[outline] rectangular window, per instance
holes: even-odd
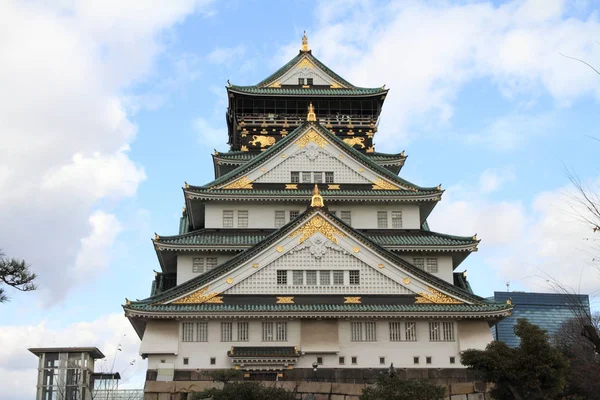
[[[333,285],[344,285],[344,272],[342,271],[333,271]]]
[[[380,228],[388,228],[388,222],[387,211],[378,211],[377,214],[377,227]]]
[[[380,364],[383,365],[385,364],[385,357],[379,357]]]
[[[246,210],[238,210],[238,228],[247,228],[248,226],[248,211]]]
[[[213,269],[217,266],[218,261],[217,257],[207,257],[206,260],[206,272],[207,272]]]
[[[306,272],[306,284],[309,285],[317,285],[317,271],[315,270],[309,270],[307,271]]]
[[[364,341],[363,340],[362,332],[363,334],[362,322],[351,322],[351,341],[356,342]]]
[[[299,211],[295,210],[293,211],[289,211],[289,217],[290,221],[298,217],[299,213]]]
[[[345,223],[348,225],[351,225],[351,211],[340,211],[340,219]]]
[[[413,363],[415,364],[419,364],[419,357],[413,357]]]
[[[376,341],[377,339],[376,326],[377,328],[376,322],[366,322],[364,323],[365,327],[365,341]]]
[[[323,176],[322,172],[314,172],[313,174],[314,178],[313,182],[318,184],[323,182]]]
[[[426,364],[431,364],[432,362],[432,358],[433,357],[429,356],[427,357],[426,358]]]
[[[195,256],[192,260],[192,272],[195,273],[204,273],[204,258],[196,257]]]
[[[293,285],[303,285],[304,283],[304,278],[303,280],[304,275],[304,271],[298,270],[294,270],[293,273]]]
[[[189,363],[189,358],[183,358],[183,363],[184,365],[188,365]]]
[[[249,326],[248,322],[238,322],[237,325],[237,340],[240,341],[249,341]]]
[[[334,172],[325,172],[325,183],[334,183]]]
[[[357,363],[357,357],[353,357],[351,358],[352,364],[356,365]]]
[[[305,84],[305,79],[303,78],[298,78],[298,85],[302,85],[301,86]]]
[[[389,325],[389,340],[392,341],[400,341],[402,340],[401,333],[401,322],[390,322]]]
[[[442,341],[442,336],[440,330],[440,322],[436,321],[432,322],[429,322],[429,337],[430,341]]]
[[[339,365],[344,365],[345,363],[345,357],[339,357],[338,362],[339,360]]]
[[[418,257],[420,258],[413,258],[413,264],[418,268],[423,270],[424,268],[424,258]]]
[[[397,229],[402,228],[402,211],[392,211],[391,214],[392,224],[392,228],[396,228]]]
[[[223,210],[223,227],[225,228],[229,228],[234,226],[233,223],[233,210]]]
[[[438,271],[438,262],[437,258],[427,258],[426,271],[430,273],[437,273]]]
[[[208,322],[184,322],[182,325],[182,342],[206,342],[208,335]]]
[[[232,323],[230,322],[221,322],[221,342],[229,342],[233,340],[232,337],[233,337],[232,332]]]
[[[442,322],[442,336],[444,341],[454,341],[454,323],[452,322]]]
[[[353,270],[349,271],[349,284],[352,285],[359,285],[360,283],[360,271],[358,270]]]
[[[211,357],[210,359],[210,363],[211,365],[215,365],[216,363],[216,359],[215,357]]]
[[[313,78],[307,78],[307,85],[313,85]]]
[[[267,342],[278,341],[287,341],[287,322],[263,322],[263,341]]]
[[[405,322],[405,340],[408,341],[416,341],[417,339],[416,322]]]
[[[277,270],[277,284],[280,285],[287,285],[287,271],[285,270]]]
[[[449,363],[451,364],[455,364],[455,358],[456,357],[452,356],[450,357],[449,358]]]
[[[316,361],[318,365],[322,365],[323,363],[323,357],[317,357],[317,360]]]
[[[321,286],[329,286],[331,283],[331,272],[328,270],[321,270],[319,273],[320,282],[319,282]]]
[[[278,228],[283,227],[281,226],[285,225],[285,211],[275,211],[275,227]]]
[[[300,172],[296,171],[292,171],[291,174],[291,183],[300,183]]]
[[[302,172],[302,182],[305,183],[311,183],[311,172]]]

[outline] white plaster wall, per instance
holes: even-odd
[[[177,285],[179,285],[202,274],[192,272],[193,258],[196,257],[217,257],[217,266],[223,263],[236,255],[236,253],[230,252],[232,253],[200,252],[191,253],[187,252],[185,253],[179,253],[177,257]]]
[[[304,212],[309,205],[309,198],[305,204],[299,203],[288,203],[284,202],[278,203],[208,203],[206,207],[206,228],[223,229],[223,210],[234,210],[234,228],[238,228],[237,215],[237,210],[248,210],[248,228],[259,229],[275,229],[275,210],[286,211],[286,224],[289,220],[289,210]],[[358,204],[348,205],[328,204],[326,198],[325,201],[330,211],[337,211],[337,215],[340,216],[340,211],[351,211],[351,227],[358,229],[378,229],[377,222],[377,211],[388,211],[388,229],[392,229],[391,211],[402,211],[403,223],[402,229],[420,229],[419,209],[417,205],[373,204]]]
[[[422,252],[420,253],[395,253],[400,257],[410,263],[413,263],[413,258],[417,257],[428,258],[437,258],[438,262],[438,273],[433,273],[431,274],[443,280],[452,284],[454,283],[453,278],[453,265],[452,256],[441,253],[433,253]]]
[[[179,325],[177,321],[173,320],[162,321],[158,320],[150,320],[147,324],[140,348],[140,354],[159,354],[163,355],[172,354],[178,354],[179,337],[175,337],[179,335]]]
[[[458,322],[459,343],[460,351],[464,351],[468,349],[477,349],[482,350],[494,339],[487,321],[474,320],[474,321],[465,320]]]
[[[378,320],[376,342],[351,342],[350,320],[338,320],[339,353],[305,353],[296,364],[296,368],[311,368],[317,357],[323,357],[323,368],[383,368],[378,357],[385,357],[385,368],[392,362],[396,368],[461,368],[459,343],[464,342],[486,344],[491,340],[489,329],[483,329],[487,325],[487,321],[476,321],[472,326],[460,325],[465,321],[455,321],[455,341],[447,342],[429,342],[428,320],[417,320],[417,342],[390,342],[389,337],[389,320]],[[288,342],[262,342],[262,320],[249,320],[249,342],[220,342],[220,320],[209,321],[208,334],[208,342],[181,342],[181,323],[178,331],[179,351],[178,355],[148,355],[148,369],[156,369],[161,360],[175,365],[175,369],[215,369],[232,368],[227,352],[233,346],[297,346],[302,352],[300,321],[292,319],[288,321]],[[339,365],[338,359],[342,355],[346,359],[344,365]],[[420,357],[420,363],[416,365],[412,362],[415,356]],[[351,357],[359,357],[356,365],[351,364]],[[216,365],[210,365],[210,357],[216,357]],[[425,364],[428,356],[432,356],[432,364]],[[183,358],[189,358],[189,365],[183,365]],[[450,356],[455,357],[455,364],[450,364]]]

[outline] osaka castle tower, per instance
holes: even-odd
[[[185,204],[177,236],[156,235],[152,242],[161,268],[153,280],[150,298],[126,302],[123,309],[141,340],[140,354],[148,359],[148,380],[188,380],[212,370],[237,369],[246,379],[291,379],[314,373],[350,376],[392,365],[396,368],[461,368],[460,352],[470,348],[482,349],[493,339],[489,327],[511,312],[511,304],[491,302],[474,294],[463,273],[454,272],[470,253],[476,251],[480,240],[431,231],[426,221],[443,194],[442,188],[419,186],[398,176],[407,158],[403,152],[395,154],[375,152],[373,142],[388,89],[356,87],[314,57],[304,36],[299,54],[267,78],[253,86],[228,85],[227,127],[229,151],[213,153],[215,179],[203,185],[184,184],[183,193]]]

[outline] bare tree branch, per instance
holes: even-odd
[[[560,55],[566,58],[581,62],[582,63],[586,65],[599,75],[600,75],[600,71],[599,71],[596,69],[590,64],[586,62],[585,61],[575,57],[568,56],[564,54],[559,52]]]

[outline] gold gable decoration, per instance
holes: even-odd
[[[447,295],[431,287],[426,287],[430,293],[424,292],[420,292],[418,297],[416,297],[416,303],[419,304],[432,304],[430,303],[439,304],[463,304],[463,302]]]
[[[320,194],[319,191],[318,186],[316,183],[313,190],[313,195],[311,201],[311,207],[324,207],[324,202],[323,198]]]
[[[216,292],[208,293],[210,287],[206,287],[198,290],[188,295],[173,302],[173,304],[190,304],[213,303],[223,303],[223,297],[217,295],[220,293]]]
[[[312,102],[310,102],[308,108],[307,121],[312,122],[316,122],[316,116],[315,112],[314,107],[312,104]]]
[[[304,148],[308,143],[313,142],[317,144],[320,148],[325,148],[327,142],[315,129],[310,129],[301,137],[295,142],[300,148]]]
[[[321,215],[314,215],[311,219],[298,229],[289,235],[289,238],[301,235],[298,244],[302,243],[316,233],[321,233],[328,239],[334,243],[338,244],[338,239],[334,235],[341,237],[348,237],[346,235],[326,220]]]
[[[314,66],[307,58],[303,58],[297,65],[298,68],[304,68],[313,69],[314,67]]]
[[[223,187],[223,189],[252,189],[253,187],[252,182],[254,181],[250,180],[247,176],[245,176]]]
[[[400,190],[400,188],[386,181],[385,181],[381,178],[376,178],[378,179],[373,182],[372,183],[372,190]]]

